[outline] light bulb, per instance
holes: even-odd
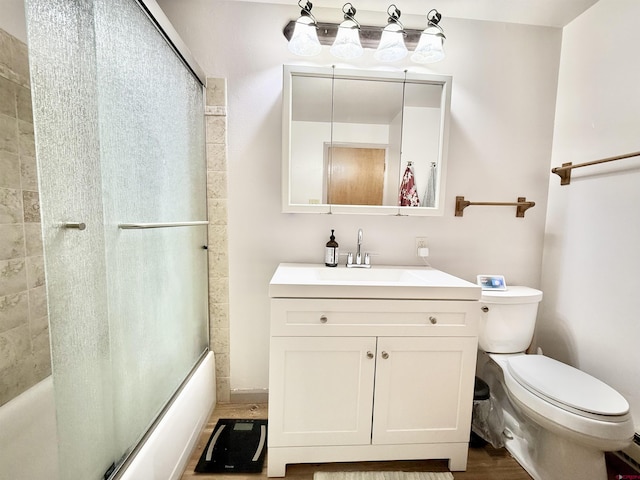
[[[381,36],[380,42],[374,56],[378,61],[385,62],[392,62],[400,60],[408,55],[408,51],[404,42],[404,31],[401,26],[396,23],[389,23],[384,29]]]
[[[440,61],[445,58],[445,54],[443,46],[444,37],[439,33],[428,33],[429,28],[422,33],[418,44],[414,52],[411,57],[411,60],[417,63],[432,63]]]
[[[317,30],[315,22],[309,17],[303,15],[296,21],[294,31],[288,45],[289,51],[297,55],[304,56],[313,56],[319,54],[322,48],[317,35]]]
[[[359,33],[359,29],[353,20],[345,20],[339,25],[335,41],[330,49],[330,53],[338,58],[347,59],[351,59],[359,57],[363,54],[363,48],[361,45]]]

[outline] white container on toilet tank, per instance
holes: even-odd
[[[509,353],[524,352],[529,346],[532,340],[536,321],[538,305],[542,298],[542,292],[532,288],[520,286],[513,286],[504,291],[483,291],[481,299],[481,316],[478,342],[481,350],[492,353]]]

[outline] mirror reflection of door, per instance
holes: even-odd
[[[386,149],[377,148],[338,147],[328,147],[327,183],[327,203],[338,205],[382,205],[384,182]]]

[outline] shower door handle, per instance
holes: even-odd
[[[86,228],[86,224],[81,222],[64,222],[62,226],[67,229],[72,229],[85,230]]]

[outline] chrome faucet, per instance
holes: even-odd
[[[364,254],[364,260],[363,258],[361,249],[363,236],[363,232],[362,229],[358,229],[357,242],[357,247],[355,259],[355,263],[354,264],[353,254],[349,253],[347,258],[347,262],[346,266],[350,268],[356,267],[363,268],[370,268],[370,255],[367,253]]]

